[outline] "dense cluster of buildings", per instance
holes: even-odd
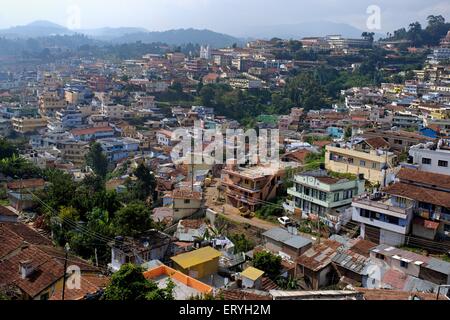
[[[223,132],[243,127],[237,121],[215,114],[215,110],[203,106],[181,107],[158,103],[157,96],[168,92],[176,82],[186,94],[195,91],[199,84],[226,83],[237,90],[276,89],[284,86],[290,69],[312,67],[304,62],[276,59],[277,46],[271,41],[253,41],[244,48],[213,49],[203,45],[198,56],[175,52],[145,55],[141,59],[118,62],[99,59],[80,59],[0,72],[0,135],[5,137],[20,136],[30,142],[21,156],[42,169],[57,168],[70,174],[79,182],[92,172],[84,159],[95,141],[105,154],[110,169],[123,174],[106,181],[106,187],[119,193],[127,189],[127,180],[139,164],[144,164],[155,175],[157,200],[153,206],[151,219],[168,227],[164,231],[150,230],[136,238],[118,237],[109,243],[111,258],[107,272],[116,273],[126,262],[145,266],[144,276],[164,286],[169,278],[175,283],[175,298],[183,299],[210,294],[228,299],[302,300],[327,296],[334,299],[433,298],[438,289],[445,297],[450,283],[450,70],[447,47],[436,48],[422,70],[416,70],[414,79],[401,84],[386,83],[378,87],[357,87],[341,91],[343,102],[330,109],[307,111],[299,106],[286,115],[263,115],[257,118],[258,129],[279,129],[280,158],[267,163],[241,164],[234,158],[224,164],[186,161],[199,156],[194,153],[175,161],[172,153],[179,140],[173,133],[180,128],[193,137],[195,127]],[[0,207],[0,287],[15,291],[22,299],[60,299],[64,275],[62,250],[54,248],[48,238],[23,220],[24,212],[32,210],[35,200],[23,190],[43,190],[46,184],[43,179],[21,180],[0,174],[7,204]],[[340,36],[301,39],[303,47],[343,55],[372,47],[369,39],[345,39]],[[82,289],[70,290],[70,299],[82,299],[101,292],[108,280],[96,266],[73,256],[74,264],[81,266]],[[255,268],[250,261],[260,252],[270,252],[282,258],[280,278],[296,280],[296,290],[288,290],[262,270]],[[247,224],[249,228],[239,231],[255,241],[255,247],[247,252],[238,252],[227,233],[218,229],[224,217],[237,225]],[[273,218],[262,215],[267,208],[276,209]],[[275,218],[288,217],[281,227]]]

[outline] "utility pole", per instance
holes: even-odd
[[[94,248],[95,258],[96,263],[96,267],[98,267],[98,261],[97,248]]]
[[[67,270],[68,254],[70,250],[70,247],[68,243],[67,242],[64,248],[65,250],[65,254],[64,271],[63,281],[62,296],[62,300],[64,301],[65,296],[66,278]]]

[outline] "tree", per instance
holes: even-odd
[[[17,155],[17,149],[14,145],[4,138],[1,138],[0,141],[0,160],[7,158],[11,158],[13,155]]]
[[[135,169],[134,175],[136,176],[137,180],[133,188],[133,192],[136,200],[146,201],[151,194],[153,200],[153,194],[156,188],[156,180],[154,176],[150,171],[144,164],[140,164],[136,170]]]
[[[101,177],[104,178],[106,177],[108,170],[108,162],[107,158],[103,152],[101,145],[98,143],[93,143],[90,148],[90,150],[86,156],[86,164],[91,167],[96,174]]]
[[[129,236],[134,237],[152,228],[151,214],[151,210],[147,207],[145,203],[137,201],[129,204],[125,207],[118,210],[113,220],[113,226],[116,234],[124,236]]]
[[[247,238],[244,234],[234,234],[229,237],[235,246],[235,253],[247,252],[253,249],[254,247],[254,243]]]
[[[266,251],[262,251],[264,252],[259,252],[254,255],[253,265],[254,267],[263,271],[272,279],[276,279],[276,277],[280,274],[281,266],[281,257]]]
[[[366,40],[370,41],[372,44],[374,40],[374,37],[375,33],[373,32],[363,32],[362,34],[362,38],[364,38]]]
[[[173,291],[175,287],[174,283],[170,279],[168,282],[166,288],[161,289],[152,281],[146,279],[143,273],[144,271],[142,267],[131,264],[126,264],[121,267],[119,271],[113,275],[110,282],[105,290],[104,300],[125,301],[159,300],[174,300]]]

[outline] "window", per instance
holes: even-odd
[[[340,201],[340,194],[338,193],[337,192],[334,196],[334,201],[336,202]]]
[[[422,158],[422,164],[429,165],[431,165],[432,161],[430,158]]]
[[[348,190],[344,192],[344,199],[349,199],[353,197],[353,190]]]
[[[438,162],[438,166],[441,167],[448,167],[448,161],[440,160]]]
[[[366,166],[366,162],[364,160],[360,160],[360,166],[365,167]]]
[[[377,259],[384,260],[384,258],[385,258],[383,254],[377,253],[376,256]]]
[[[377,164],[378,163],[374,162],[372,164],[372,169],[377,169]]]
[[[190,204],[190,199],[185,199],[184,202],[184,204]]]
[[[408,268],[408,262],[406,262],[402,260],[400,262],[400,266],[403,268]]]

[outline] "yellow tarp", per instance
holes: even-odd
[[[180,266],[181,268],[186,269],[212,260],[221,256],[222,254],[218,251],[210,247],[203,247],[205,248],[198,249],[194,251],[178,255],[171,258],[171,260]]]
[[[264,272],[260,270],[253,267],[249,267],[241,273],[241,276],[245,277],[251,280],[255,281],[259,278],[263,276]]]

